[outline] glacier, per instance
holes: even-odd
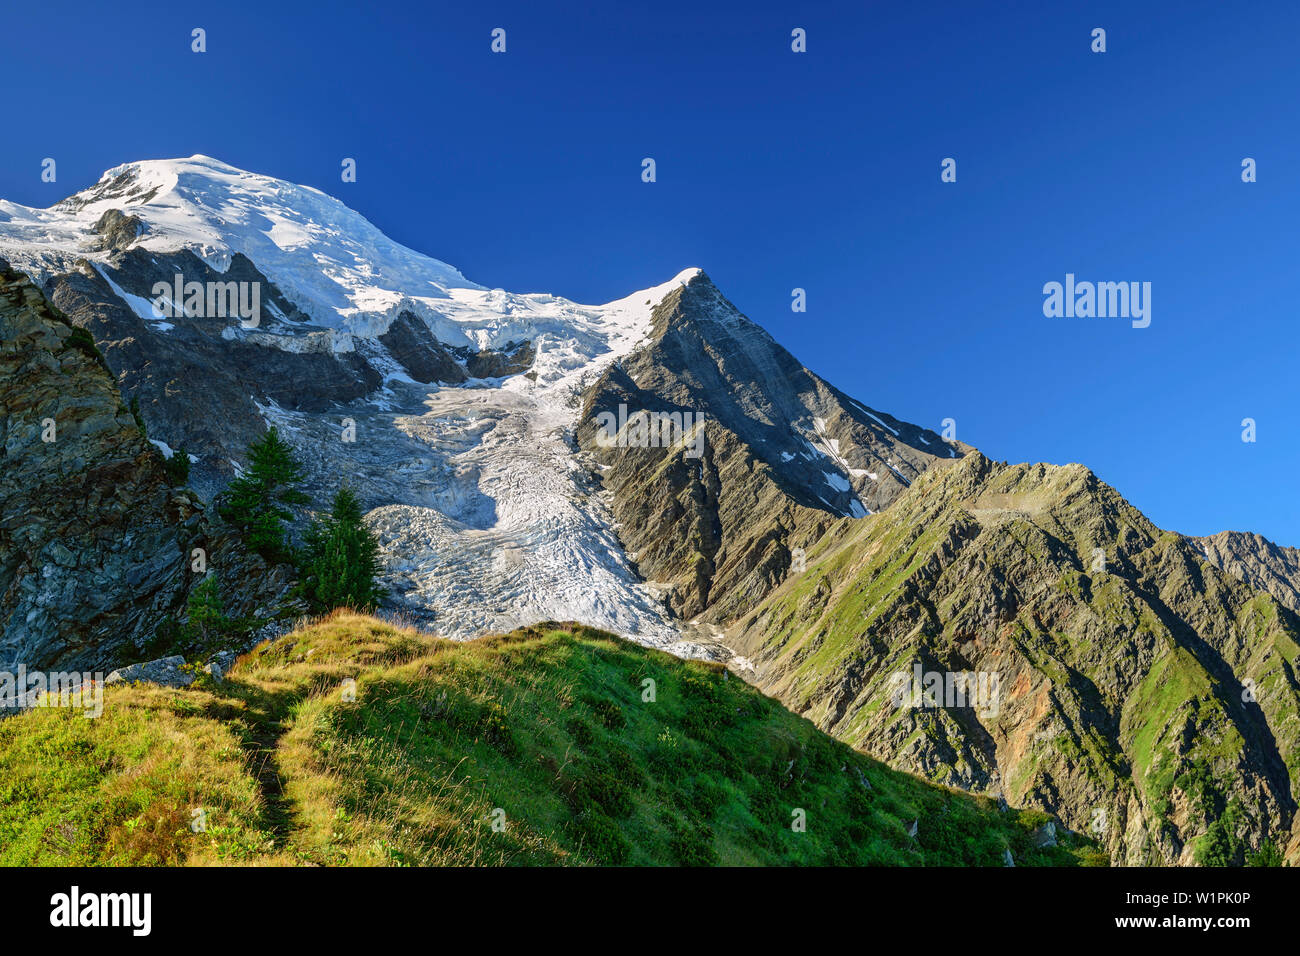
[[[470,282],[456,268],[391,241],[361,215],[315,189],[244,171],[198,154],[185,159],[144,161],[111,168],[91,187],[43,211],[0,200],[0,256],[41,282],[90,262],[125,305],[161,333],[171,328],[146,312],[147,300],[120,287],[108,273],[116,251],[105,247],[96,224],[112,209],[139,222],[132,246],[162,256],[187,249],[220,273],[241,253],[311,321],[277,321],[273,332],[226,326],[219,337],[288,351],[359,351],[383,376],[383,386],[366,397],[324,412],[306,412],[255,402],[266,424],[278,426],[303,460],[318,504],[344,479],[358,491],[382,546],[390,612],[453,638],[468,638],[548,619],[575,620],[691,656],[718,656],[713,640],[692,641],[668,612],[654,584],[641,581],[623,550],[589,463],[582,463],[574,438],[583,390],[610,364],[635,349],[649,335],[652,311],[668,292],[695,276],[696,268],[610,303],[586,306],[549,293],[519,294]],[[536,353],[528,374],[469,380],[456,386],[418,383],[387,354],[378,339],[402,312],[416,316],[444,345],[482,350],[530,341]],[[343,420],[354,422],[356,442],[342,441]]]

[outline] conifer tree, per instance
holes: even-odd
[[[170,484],[174,487],[183,487],[188,480],[190,469],[190,459],[186,447],[182,444],[172,455],[170,459],[164,459],[164,470]]]
[[[277,560],[289,555],[283,523],[292,519],[293,513],[288,506],[308,502],[309,498],[296,487],[304,478],[302,466],[294,456],[291,448],[279,435],[274,425],[263,437],[250,445],[248,452],[249,467],[243,475],[230,482],[218,511],[224,519],[243,530],[249,547],[266,557]]]
[[[209,574],[192,591],[187,604],[188,627],[186,636],[193,640],[197,640],[206,645],[225,634],[231,624],[225,614],[215,575]]]
[[[315,608],[324,611],[339,607],[349,607],[361,610],[372,610],[386,593],[377,583],[381,570],[378,541],[364,522],[360,503],[355,493],[345,486],[336,493],[330,512],[312,523],[306,533],[301,573],[303,595]]]

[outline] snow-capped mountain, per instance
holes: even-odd
[[[679,554],[700,551],[725,564],[730,550],[752,550],[744,500],[756,490],[737,484],[736,514],[710,514],[707,544],[696,540],[701,527],[649,527],[625,499],[633,487],[621,462],[674,457],[681,448],[579,448],[578,434],[608,402],[622,395],[646,410],[666,403],[699,411],[707,439],[762,464],[775,516],[788,507],[819,522],[865,515],[886,503],[933,459],[957,454],[937,436],[851,401],[817,378],[733,307],[697,268],[605,305],[584,305],[550,294],[516,294],[471,282],[458,269],[390,241],[363,217],[320,191],[240,170],[208,157],[129,163],[107,171],[97,184],[43,211],[0,201],[0,257],[34,278],[52,302],[93,335],[126,397],[137,399],[150,436],[166,454],[183,446],[194,460],[191,485],[209,499],[239,470],[243,450],[269,423],[281,427],[308,466],[310,491],[323,501],[344,479],[360,492],[382,542],[394,607],[450,636],[464,637],[548,619],[575,619],[682,652],[683,620],[710,603],[680,598]],[[156,294],[179,276],[188,284],[256,284],[262,309],[253,323]],[[769,578],[790,562],[790,545],[771,528],[764,573]],[[627,554],[628,541],[663,536],[674,556]],[[711,451],[698,466],[708,469],[718,461]],[[655,520],[672,524],[672,506]]]
[[[1296,617],[1286,605],[1287,555],[1260,564],[1245,541],[1220,550],[1162,532],[1082,467],[1003,466],[834,389],[750,320],[697,268],[605,305],[488,288],[385,238],[360,216],[318,192],[196,158],[118,166],[93,187],[45,211],[0,202],[0,399],[7,452],[0,498],[0,663],[92,667],[139,659],[176,629],[194,589],[193,549],[203,548],[227,608],[260,637],[281,625],[264,619],[295,614],[292,567],[262,562],[209,507],[268,425],[277,425],[305,463],[309,495],[321,504],[344,482],[357,491],[383,548],[385,609],[447,637],[464,637],[572,619],[683,655],[718,657],[824,729],[905,769],[1049,811],[1081,831],[1101,808],[1118,823],[1105,838],[1116,860],[1187,863],[1217,824],[1167,788],[1193,778],[1244,813],[1238,856],[1270,846],[1300,860],[1295,784],[1287,774],[1297,749]],[[1008,697],[993,718],[960,706],[903,713],[885,702],[891,672],[1003,672]],[[212,288],[258,289],[259,321],[210,307]],[[174,487],[155,448],[194,456],[187,490]],[[57,443],[41,437],[47,419],[58,424]],[[1245,585],[1211,566],[1233,566]]]
[[[135,162],[106,171],[97,184],[43,211],[0,201],[0,255],[41,282],[83,259],[109,268],[124,247],[165,257],[189,251],[218,274],[227,274],[236,256],[246,257],[282,293],[303,320],[289,323],[272,302],[266,330],[294,340],[315,329],[331,329],[336,351],[351,348],[350,336],[376,339],[404,312],[417,318],[446,346],[481,350],[548,336],[557,350],[535,367],[550,380],[614,348],[644,325],[646,310],[633,308],[639,294],[603,307],[584,307],[551,295],[518,296],[470,282],[454,267],[393,242],[362,216],[318,190],[239,170],[209,157],[198,155],[185,159]],[[105,242],[108,215],[123,218],[132,226],[126,244]],[[148,293],[124,296],[144,321],[157,322]],[[300,348],[287,340],[283,348]]]
[[[0,201],[0,220],[5,226],[0,246],[14,265],[27,270],[58,266],[68,253],[97,257],[96,224],[113,209],[139,220],[142,229],[133,247],[156,253],[191,251],[217,271],[226,272],[235,253],[248,257],[316,324],[352,332],[357,321],[364,329],[374,317],[390,313],[398,305],[421,310],[448,297],[451,289],[482,290],[452,267],[393,242],[361,216],[319,190],[236,169],[210,157],[196,155],[186,159],[136,162],[109,169],[95,185],[43,211]]]

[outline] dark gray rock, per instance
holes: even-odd
[[[186,589],[187,520],[195,513],[194,501],[169,489],[157,451],[143,439],[90,340],[75,330],[28,280],[0,264],[0,426],[4,440],[0,489],[0,663],[23,662],[30,668],[97,667],[119,659],[130,634],[151,632],[157,621],[183,601]]]
[[[3,437],[0,490],[0,665],[22,662],[30,669],[101,669],[138,659],[163,626],[183,618],[188,593],[199,578],[189,567],[194,549],[202,548],[218,578],[228,616],[264,616],[282,606],[293,577],[288,566],[271,566],[245,550],[234,531],[209,520],[197,495],[169,487],[160,453],[141,434],[96,346],[26,279],[0,262],[0,433]],[[44,441],[47,422],[53,422],[53,441]]]
[[[180,656],[174,656],[131,665],[112,671],[104,680],[105,685],[142,682],[168,687],[188,687],[197,678],[192,669],[187,669],[185,659]]]

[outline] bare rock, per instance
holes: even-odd
[[[167,687],[188,687],[197,678],[191,669],[186,669],[185,659],[179,655],[132,665],[115,670],[105,678],[105,685],[140,682],[156,684]]]

